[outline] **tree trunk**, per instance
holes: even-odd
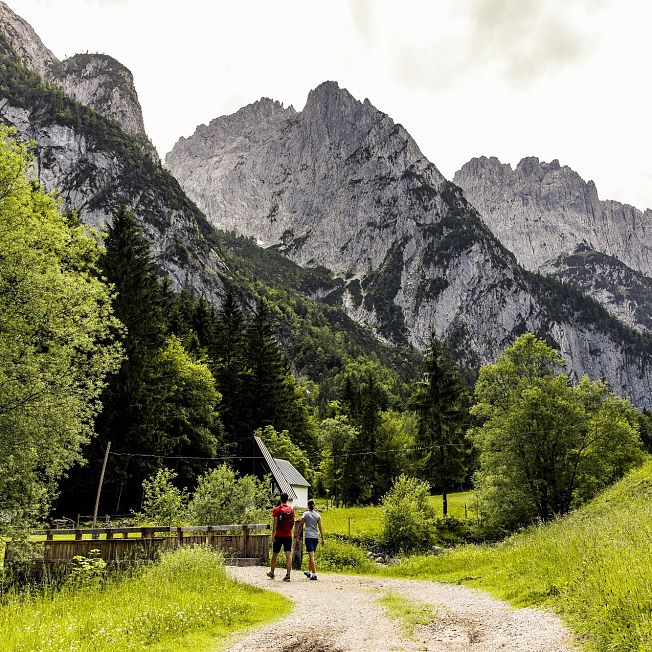
[[[442,488],[442,505],[443,517],[446,518],[448,514],[448,502],[447,498],[448,494],[445,484]]]

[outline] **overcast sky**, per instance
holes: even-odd
[[[301,110],[310,89],[326,80],[335,80],[362,101],[365,97],[409,131],[429,159],[449,178],[470,157],[490,154],[514,165],[523,157],[532,155],[546,161],[556,158],[597,184],[600,197],[652,208],[651,51],[652,2],[642,0],[301,0],[6,0],[10,7],[32,25],[44,42],[60,60],[77,52],[101,52],[114,56],[132,71],[143,109],[146,129],[163,157],[180,136],[192,135],[196,126],[267,95]]]

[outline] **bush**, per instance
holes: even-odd
[[[354,545],[337,540],[329,537],[328,543],[318,549],[320,557],[319,563],[325,570],[342,571],[372,572],[375,568],[374,564],[367,559],[365,551]]]
[[[164,468],[158,470],[156,474],[143,481],[144,498],[142,512],[136,514],[137,520],[141,521],[152,522],[158,525],[171,525],[182,522],[184,520],[187,497],[185,490],[181,491],[171,483],[178,475],[169,469]]]
[[[387,551],[393,553],[399,552],[408,553],[419,550],[425,550],[431,547],[435,541],[435,511],[429,500],[429,485],[424,481],[403,475],[396,479],[392,488],[385,496],[382,502],[384,509],[382,542]]]
[[[239,477],[235,471],[225,464],[208,472],[199,478],[198,485],[189,503],[188,516],[191,523],[197,525],[209,525],[251,523],[269,520],[273,499],[268,483],[249,475]]]

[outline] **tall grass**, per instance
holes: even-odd
[[[103,586],[67,586],[60,590],[34,594],[16,593],[5,596],[0,607],[0,649],[15,652],[66,652],[132,650],[214,650],[236,630],[280,616],[288,612],[290,605],[282,596],[234,582],[226,576],[219,554],[207,548],[183,548],[163,555],[159,564],[148,567],[138,576],[112,579]]]
[[[588,505],[567,517],[513,536],[497,546],[467,546],[438,557],[412,557],[399,566],[383,570],[384,574],[459,582],[486,589],[518,606],[543,605],[558,611],[583,642],[588,650],[636,652],[652,651],[652,461],[625,478]]]

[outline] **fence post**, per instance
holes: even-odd
[[[294,523],[293,549],[292,554],[292,567],[296,570],[300,570],[302,566],[303,548],[303,537],[300,538],[296,536],[296,534],[301,526],[301,521],[299,520]]]
[[[243,525],[243,537],[242,556],[247,558],[248,554],[249,533],[249,529],[247,525]]]

